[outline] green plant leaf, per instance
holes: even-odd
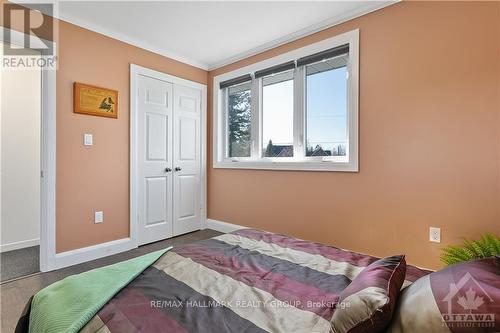
[[[442,248],[442,253],[440,257],[441,261],[446,265],[449,265],[461,262],[466,261],[498,255],[500,254],[500,238],[492,234],[485,234],[478,240],[472,240],[464,239],[462,246],[449,245]]]

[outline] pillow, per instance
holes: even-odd
[[[341,292],[338,303],[331,320],[331,332],[337,333],[374,332],[379,332],[386,328],[390,321],[395,307],[396,301],[402,285],[405,279],[406,265],[404,255],[396,255],[378,260],[374,262],[361,271],[346,288]]]
[[[472,332],[500,332],[500,257],[490,257],[488,258],[465,262],[453,265],[420,278],[411,285],[403,290],[390,327],[387,332],[397,333],[402,332],[408,333],[417,332],[449,333]]]

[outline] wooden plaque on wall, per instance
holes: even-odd
[[[118,118],[118,91],[94,86],[75,82],[74,85],[74,113],[84,114],[98,116],[114,118]]]

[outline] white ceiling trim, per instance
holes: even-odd
[[[249,50],[229,57],[213,64],[204,63],[196,60],[176,53],[169,50],[157,47],[138,39],[130,37],[124,34],[111,30],[77,17],[59,12],[58,18],[62,20],[126,43],[160,55],[204,70],[214,70],[249,57],[277,47],[304,37],[314,33],[331,27],[397,3],[402,0],[389,0],[385,1],[375,1],[367,5],[331,18],[271,41]],[[14,1],[12,1],[22,4],[22,1]]]
[[[209,70],[209,65],[181,55],[179,55],[171,51],[153,46],[148,43],[142,41],[128,36],[102,27],[96,24],[94,24],[73,16],[65,14],[59,14],[59,19],[81,27],[98,33],[140,48],[183,63],[205,70]]]
[[[377,1],[358,9],[336,16],[295,32],[274,40],[252,49],[227,58],[224,60],[208,66],[209,71],[214,70],[258,54],[277,47],[291,42],[312,34],[326,29],[342,23],[378,10],[402,1],[403,0],[393,0],[391,1],[387,1],[381,2]]]

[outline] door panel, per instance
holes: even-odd
[[[159,90],[155,89],[146,88],[146,102],[149,104],[154,104],[159,106],[168,108],[169,104],[168,101],[169,97],[169,93],[166,91]]]
[[[196,175],[183,175],[179,177],[179,219],[195,217],[196,213],[195,200],[192,199],[196,196]]]
[[[172,84],[145,76],[139,75],[137,83],[138,139],[138,199],[138,218],[139,222],[138,233],[138,244],[144,244],[171,237],[172,233],[172,219],[173,215],[172,206],[172,193],[173,175],[167,168],[171,169],[173,160],[172,147],[172,105],[173,93]]]
[[[197,112],[197,104],[199,101],[195,96],[194,98],[191,96],[179,96],[179,107],[185,111],[196,112]]]
[[[201,170],[200,149],[200,124],[201,102],[201,91],[196,89],[175,85],[173,89],[174,95],[174,165],[175,169],[174,174],[174,203],[173,234],[177,235],[201,229],[200,199],[201,197],[200,174]]]
[[[166,202],[168,193],[167,192],[167,188],[168,186],[166,177],[156,177],[154,178],[146,178],[146,201],[147,205],[146,216],[146,224],[147,226],[155,224],[167,222],[167,214],[165,202]]]
[[[146,127],[147,137],[147,161],[157,160],[161,160],[166,161],[168,152],[168,122],[168,116],[164,115],[147,113],[147,118]]]
[[[197,123],[196,119],[184,117],[180,116],[179,119],[179,138],[180,136],[179,145],[179,159],[183,161],[192,161],[196,160],[196,131]]]

